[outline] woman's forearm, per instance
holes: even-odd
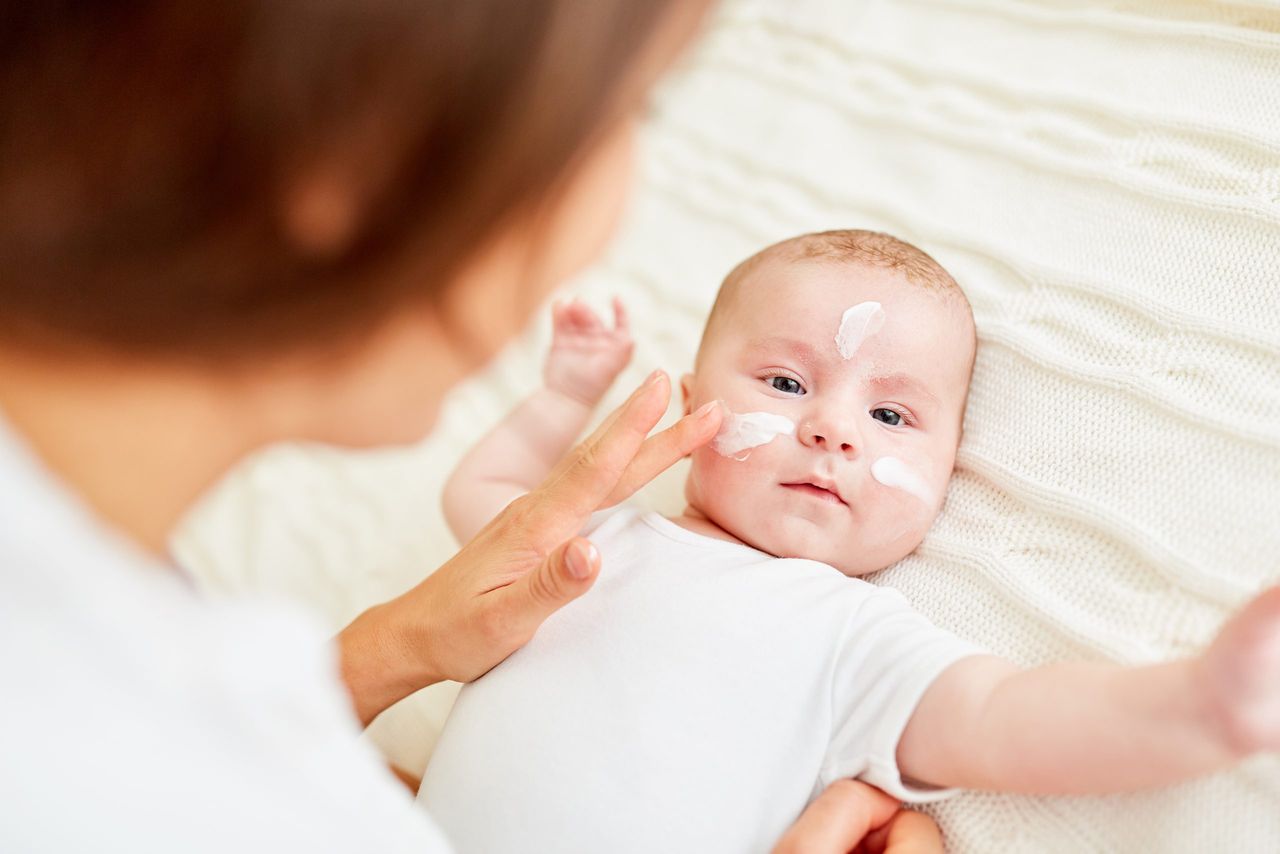
[[[442,679],[420,653],[426,647],[424,643],[415,640],[414,628],[398,625],[395,600],[365,611],[339,633],[336,639],[340,660],[340,673],[351,697],[355,712],[362,726],[366,726],[384,710],[409,695]]]

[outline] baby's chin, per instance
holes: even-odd
[[[851,577],[859,577],[871,574],[891,565],[913,551],[918,542],[907,547],[888,550],[883,546],[869,548],[863,543],[855,543],[819,549],[806,545],[793,548],[780,547],[777,556],[815,560],[830,565],[845,575]]]
[[[888,542],[873,542],[856,529],[843,536],[833,537],[829,531],[807,519],[795,517],[774,520],[776,524],[750,524],[727,518],[723,520],[703,511],[708,518],[728,533],[750,546],[777,557],[809,559],[828,564],[850,577],[864,576],[886,568],[911,553],[923,539],[925,531],[907,531]]]

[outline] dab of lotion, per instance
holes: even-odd
[[[710,446],[718,454],[740,461],[747,459],[752,448],[769,443],[779,436],[795,436],[796,424],[782,415],[766,412],[731,413],[726,410],[720,429]]]
[[[886,456],[878,459],[871,465],[871,474],[877,481],[886,486],[904,491],[918,498],[926,504],[932,504],[933,498],[931,491],[921,476],[898,458]]]
[[[879,331],[885,321],[885,314],[879,302],[869,301],[852,306],[844,312],[835,339],[836,346],[841,356],[846,360],[852,358],[865,339]]]

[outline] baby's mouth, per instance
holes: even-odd
[[[848,505],[835,490],[834,484],[828,485],[810,482],[781,483],[784,488],[825,501],[844,506]]]

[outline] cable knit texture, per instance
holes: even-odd
[[[635,359],[607,404],[618,401],[654,367],[687,371],[717,284],[734,263],[769,242],[805,231],[841,227],[880,228],[919,244],[952,271],[974,303],[980,347],[958,467],[943,514],[918,552],[872,579],[899,589],[936,622],[1027,665],[1065,657],[1138,663],[1194,653],[1251,593],[1280,578],[1280,6],[1273,2],[1003,0],[740,0],[719,10],[705,39],[659,96],[644,134],[640,181],[624,231],[603,261],[572,288],[601,308],[612,293],[628,301],[638,342]],[[404,589],[446,558],[453,546],[438,509],[442,481],[465,447],[535,385],[550,334],[546,314],[488,370],[454,394],[434,435],[412,449],[362,454],[307,448],[276,449],[241,469],[207,500],[178,539],[179,558],[211,588],[267,591],[311,601],[337,626],[368,604]],[[1280,851],[1280,761],[1271,755],[1207,779],[1148,793],[1100,798],[1030,798],[975,792],[932,808],[955,851]],[[384,715],[373,736],[405,765],[421,765],[452,695],[436,687]],[[677,468],[644,493],[650,507],[678,510],[683,469]]]

